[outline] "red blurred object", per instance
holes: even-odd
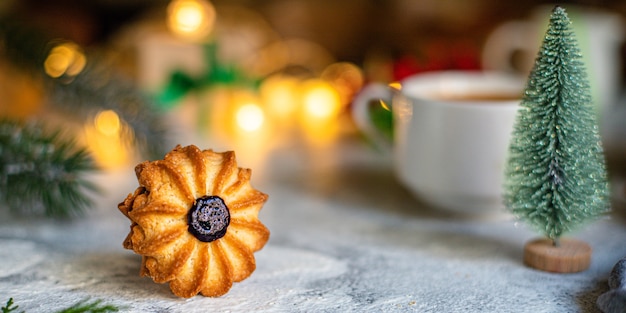
[[[428,43],[420,52],[420,55],[408,54],[403,55],[396,60],[393,65],[393,76],[394,80],[401,80],[414,74],[430,71],[445,70],[481,70],[480,63],[479,48],[470,42],[466,41],[445,41],[441,40]]]

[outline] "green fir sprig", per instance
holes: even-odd
[[[1,307],[2,313],[8,313],[16,311],[19,307],[20,306],[15,305],[13,301],[13,298],[9,298],[9,299],[6,304],[6,306]],[[21,312],[24,313],[24,311]]]
[[[56,312],[57,313],[97,313],[118,312],[120,309],[120,307],[108,304],[102,304],[103,301],[98,299],[90,302],[89,299],[85,299],[71,306]],[[7,301],[6,306],[1,307],[2,313],[8,313],[16,311],[20,306],[15,305],[12,297]],[[21,313],[25,313],[25,311],[21,311]]]
[[[4,119],[0,121],[0,203],[16,213],[41,213],[53,217],[68,217],[80,214],[93,203],[87,192],[97,192],[98,188],[91,182],[84,177],[85,174],[96,170],[93,160],[84,148],[80,148],[71,140],[63,137],[59,130],[49,131],[40,123],[25,124]]]
[[[112,305],[106,304],[102,304],[102,300],[95,300],[91,302],[87,299],[86,299],[72,306],[57,312],[60,313],[97,313],[114,312],[118,312],[120,308]]]

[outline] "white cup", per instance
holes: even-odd
[[[368,84],[355,98],[352,113],[357,126],[380,146],[393,152],[394,171],[400,182],[415,194],[418,199],[435,207],[455,212],[474,214],[493,213],[504,209],[502,198],[503,171],[508,151],[509,141],[525,83],[520,77],[494,72],[477,72],[448,71],[419,74],[408,78],[401,82],[401,91],[381,84]],[[376,99],[390,99],[393,116],[393,143],[388,142],[373,125],[368,106]],[[486,95],[494,96],[494,99],[487,99]]]

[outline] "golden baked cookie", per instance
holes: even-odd
[[[178,146],[168,153],[163,160],[139,163],[134,169],[140,186],[117,207],[131,222],[131,229],[122,246],[142,256],[140,275],[150,277],[157,283],[169,282],[170,288],[175,295],[188,298],[199,294],[215,297],[225,294],[231,287],[233,282],[239,282],[251,275],[256,267],[253,252],[262,249],[269,237],[269,231],[258,219],[258,214],[268,196],[250,186],[251,170],[237,167],[234,152],[217,153],[191,145],[186,147]]]

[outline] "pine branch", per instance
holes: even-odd
[[[92,302],[88,302],[88,300],[84,300],[76,304],[63,310],[56,312],[59,313],[99,313],[114,312],[118,312],[119,308],[115,306],[111,305],[101,305],[102,300],[96,300]]]
[[[73,141],[61,137],[60,131],[54,131],[50,134],[45,134],[43,126],[39,124],[24,125],[17,122],[6,120],[0,120],[0,202],[16,213],[36,213],[41,210],[46,216],[67,217],[81,213],[93,203],[87,195],[86,191],[98,192],[98,187],[83,178],[84,173],[96,170],[93,161],[84,148],[78,148]]]
[[[92,302],[87,302],[90,300],[86,299],[79,302],[69,307],[56,312],[57,313],[98,313],[117,312],[121,309],[116,306],[108,304],[102,306],[102,300],[96,300]],[[7,313],[14,312],[19,306],[13,304],[13,298],[10,298],[7,302],[6,306],[1,308],[2,313]],[[20,312],[25,313],[25,311]]]
[[[9,298],[9,299],[6,304],[6,306],[1,307],[2,313],[6,313],[13,312],[19,308],[19,306],[13,304],[13,298]],[[23,313],[24,313],[24,311],[20,312]]]

